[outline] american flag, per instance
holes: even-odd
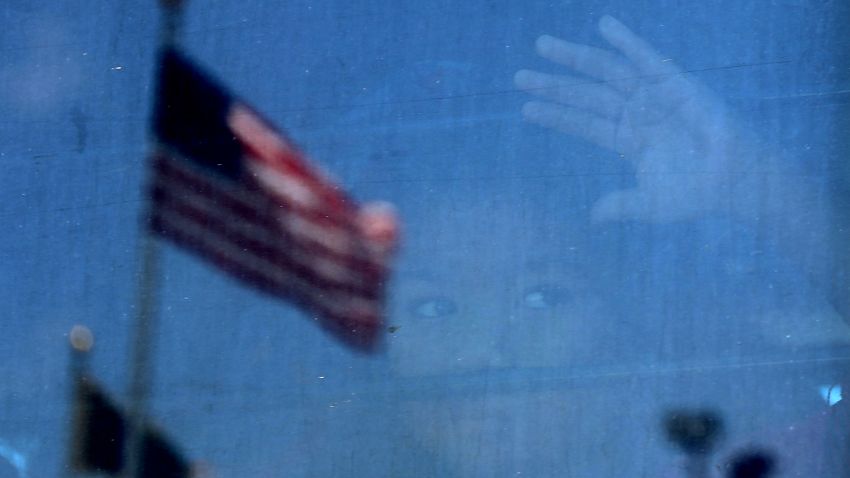
[[[397,238],[397,222],[390,206],[379,203],[359,206],[303,155],[286,137],[172,47],[162,51],[153,124],[157,147],[152,155],[151,222],[152,231],[201,256],[238,279],[271,294],[296,302],[315,320],[349,345],[366,350],[373,349],[382,334],[384,288]]]

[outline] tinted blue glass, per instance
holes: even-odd
[[[757,449],[775,460],[774,476],[846,476],[849,465],[847,402],[850,326],[847,283],[848,177],[846,133],[850,59],[846,46],[848,7],[839,1],[732,2],[616,1],[313,2],[193,1],[187,5],[181,43],[186,51],[287,133],[360,200],[388,200],[398,207],[403,237],[389,289],[386,346],[374,356],[350,351],[321,330],[298,308],[248,289],[189,253],[164,244],[158,286],[150,415],[197,466],[212,476],[686,476],[704,466],[717,476],[732,476],[732,460]],[[6,378],[0,392],[0,476],[61,476],[71,442],[68,331],[82,323],[95,333],[90,369],[121,404],[127,402],[143,193],[159,19],[155,1],[6,0],[0,8],[5,28],[0,31],[0,156],[3,160],[0,296],[4,307],[0,368]],[[672,441],[664,417],[704,410],[723,421],[714,446],[690,455]]]

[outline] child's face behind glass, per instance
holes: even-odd
[[[782,368],[702,368],[676,360],[722,360],[733,339],[757,343],[759,335],[748,327],[754,311],[744,307],[733,316],[722,314],[732,297],[694,294],[689,284],[656,279],[689,276],[687,271],[665,274],[621,253],[592,236],[578,199],[571,201],[537,187],[511,189],[510,187],[457,185],[408,195],[422,199],[401,212],[406,221],[404,246],[390,296],[392,332],[389,347],[402,422],[418,446],[430,452],[448,476],[554,476],[620,476],[640,473],[662,477],[676,456],[659,424],[664,413],[674,407],[711,407],[729,418],[725,446],[734,448],[751,439],[754,432],[778,423],[791,423],[821,405],[812,380],[789,380]],[[787,397],[778,408],[765,407],[752,396]],[[615,240],[630,243],[642,239],[624,226]],[[706,295],[721,304],[712,309]],[[712,258],[691,254],[712,265]],[[708,305],[694,312],[692,304]],[[719,283],[725,276],[708,277]]]
[[[500,369],[570,367],[616,356],[610,345],[622,331],[593,288],[592,280],[586,273],[587,241],[579,221],[570,218],[571,211],[564,209],[562,215],[546,215],[519,192],[504,193],[493,187],[465,194],[449,191],[427,194],[416,208],[420,215],[410,217],[406,226],[404,250],[391,292],[391,321],[395,331],[390,337],[395,372],[401,376],[436,376]]]
[[[570,205],[537,204],[519,191],[507,192],[494,186],[461,192],[457,189],[427,193],[407,214],[403,255],[392,287],[390,350],[395,376],[415,392],[401,404],[405,424],[412,428],[416,441],[437,456],[442,465],[458,476],[558,476],[570,471],[601,470],[608,453],[623,453],[624,433],[611,440],[611,423],[624,423],[632,413],[635,420],[655,420],[650,410],[639,411],[635,399],[611,392],[618,386],[581,378],[572,385],[569,379],[624,365],[629,353],[624,345],[634,340],[633,325],[622,323],[602,300],[597,282],[588,272],[590,250],[584,225]],[[646,428],[621,425],[625,434]]]

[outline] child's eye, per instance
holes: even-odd
[[[448,316],[453,314],[457,311],[457,307],[453,300],[442,297],[433,297],[418,300],[413,302],[411,309],[412,313],[418,317],[427,318],[436,318]]]
[[[564,287],[556,285],[541,285],[527,290],[522,297],[523,306],[533,309],[545,309],[550,308],[567,303],[571,296],[570,292]]]

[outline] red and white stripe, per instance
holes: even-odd
[[[384,283],[388,272],[387,263],[397,239],[397,227],[392,211],[380,208],[360,208],[345,196],[321,173],[315,169],[284,139],[245,107],[235,107],[229,118],[230,127],[245,146],[247,171],[237,180],[219,177],[164,149],[153,156],[154,168],[152,226],[156,232],[205,257],[235,277],[270,293],[293,300],[314,313],[318,321],[350,343],[368,348],[380,332]]]

